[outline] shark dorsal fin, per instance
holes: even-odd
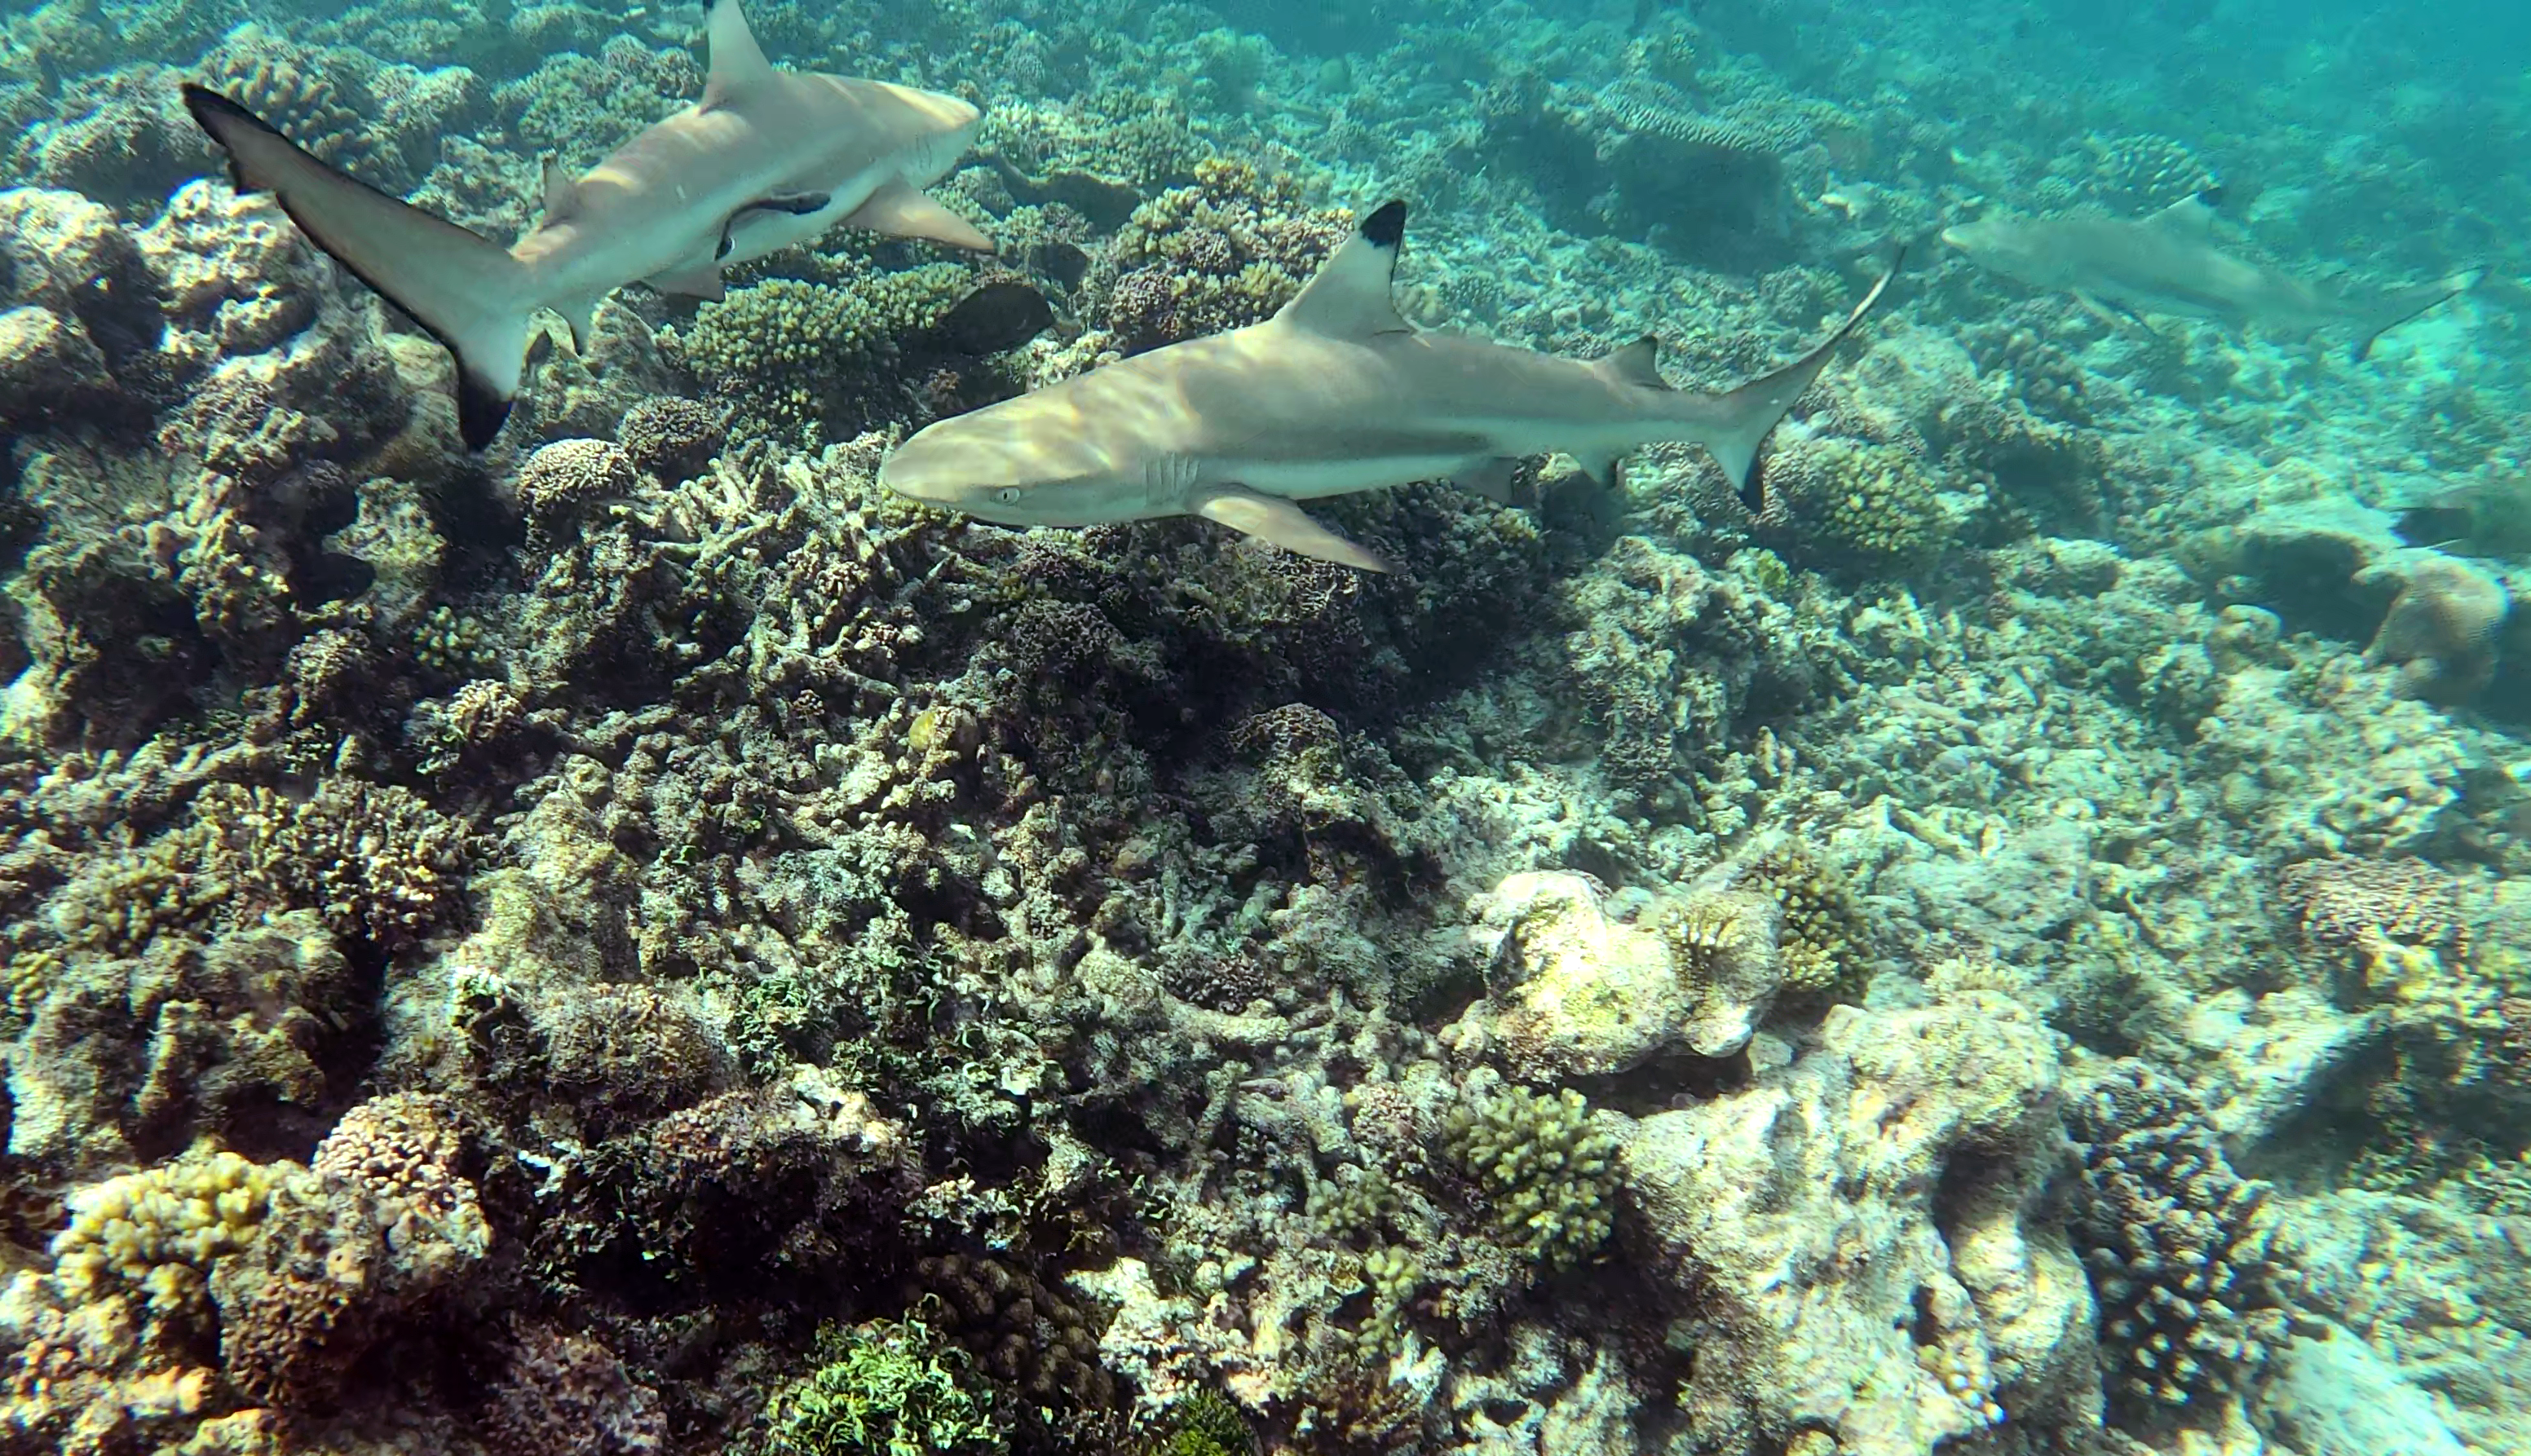
[[[713,0],[707,19],[708,72],[699,109],[709,110],[732,103],[772,84],[776,75],[752,33],[738,0]]]
[[[547,153],[542,162],[542,225],[549,226],[568,220],[578,212],[581,202],[577,183],[557,157]]]
[[[1654,389],[1668,389],[1658,369],[1658,342],[1656,336],[1648,334],[1617,349],[1592,365],[1594,372],[1612,382]]]
[[[2147,225],[2181,236],[2204,237],[2212,234],[2217,214],[2203,194],[2193,194],[2146,219]]]
[[[1290,326],[1335,338],[1365,338],[1379,334],[1409,331],[1409,327],[1395,309],[1390,283],[1403,235],[1407,204],[1392,199],[1363,220],[1354,236],[1339,247],[1298,295],[1277,313],[1276,320]]]

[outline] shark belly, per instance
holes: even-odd
[[[1297,500],[1308,500],[1445,478],[1488,456],[1463,449],[1323,460],[1224,460],[1206,473],[1222,483],[1242,484],[1258,492]]]

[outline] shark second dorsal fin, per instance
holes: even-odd
[[[1611,382],[1656,389],[1668,389],[1658,369],[1658,341],[1656,336],[1648,334],[1619,348],[1591,365],[1594,372]]]
[[[571,219],[579,210],[581,203],[577,182],[554,154],[547,154],[542,160],[542,225],[549,226]]]
[[[1363,220],[1354,236],[1337,248],[1304,289],[1274,316],[1279,323],[1334,338],[1366,338],[1380,334],[1411,331],[1394,307],[1390,283],[1402,240],[1407,208],[1403,200],[1390,200]]]
[[[699,108],[708,111],[731,103],[771,84],[777,76],[753,35],[738,0],[713,0],[707,18],[708,73]]]

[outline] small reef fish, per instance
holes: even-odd
[[[1003,525],[1076,527],[1196,514],[1303,555],[1376,572],[1388,569],[1378,556],[1306,515],[1294,502],[1439,478],[1504,501],[1520,459],[1561,450],[1603,483],[1613,483],[1617,458],[1657,440],[1704,443],[1746,496],[1761,444],[1890,282],[1885,273],[1828,339],[1788,366],[1723,394],[1672,390],[1658,374],[1655,340],[1649,335],[1595,363],[1578,362],[1449,332],[1414,330],[1395,310],[1390,288],[1408,209],[1392,200],[1370,214],[1291,302],[1267,321],[1123,359],[1049,387],[928,425],[882,462],[880,482],[908,497]]]
[[[544,308],[559,311],[584,346],[596,303],[620,287],[639,281],[666,293],[721,298],[721,270],[844,224],[988,252],[991,240],[924,192],[963,155],[981,119],[977,107],[952,96],[873,81],[775,70],[758,45],[736,0],[713,0],[707,19],[709,69],[701,100],[645,131],[576,180],[549,157],[545,160],[542,223],[510,249],[387,196],[315,158],[230,98],[190,83],[182,90],[191,115],[228,154],[237,189],[270,192],[309,239],[428,329],[457,359],[459,426],[468,448],[480,450],[496,435],[518,392],[533,315]]]
[[[2068,291],[2097,313],[2111,308],[2129,315],[2160,314],[2211,319],[2238,330],[2253,326],[2297,338],[2342,326],[2358,335],[2350,356],[2361,362],[2381,333],[2476,285],[2481,273],[2475,269],[2370,301],[2354,301],[2221,252],[2213,235],[2215,212],[2201,194],[2140,220],[2086,217],[2024,220],[1995,215],[1943,230],[1940,238],[1985,267],[2038,288]]]

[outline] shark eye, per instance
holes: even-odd
[[[1015,487],[1004,487],[994,492],[995,499],[1000,503],[1009,504],[1017,503],[1021,496],[1021,491]]]

